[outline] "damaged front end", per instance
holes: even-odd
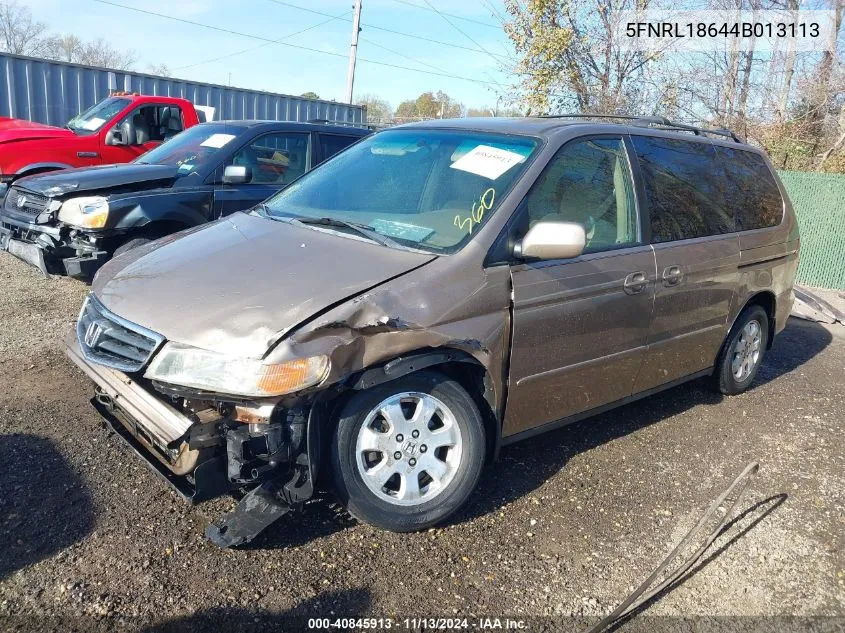
[[[35,193],[14,187],[9,190],[0,213],[0,250],[4,250],[39,269],[45,276],[52,274],[67,275],[78,279],[89,280],[109,257],[105,244],[110,238],[110,232],[100,231],[89,231],[63,224],[57,220],[57,214],[62,202]]]
[[[190,503],[196,503],[226,494],[243,495],[235,509],[207,529],[208,537],[220,547],[232,547],[248,542],[274,521],[313,496],[318,458],[313,452],[319,447],[317,416],[323,408],[314,400],[223,401],[210,394],[153,383],[88,359],[77,335],[73,333],[65,339],[65,354],[96,383],[96,391],[91,403],[113,431],[131,447],[155,473],[159,475]]]

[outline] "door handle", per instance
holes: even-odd
[[[635,294],[643,291],[648,284],[648,280],[646,274],[640,271],[637,271],[626,276],[623,286],[626,293],[629,294]]]
[[[683,275],[679,266],[674,266],[674,265],[664,269],[662,276],[663,278],[664,285],[669,286],[674,286],[681,282]]]

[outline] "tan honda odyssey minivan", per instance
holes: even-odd
[[[166,238],[116,258],[99,272],[67,348],[68,355],[96,382],[95,406],[107,421],[172,485],[193,502],[224,493],[243,495],[238,506],[207,531],[212,540],[225,546],[246,542],[278,516],[312,496],[321,474],[355,517],[389,530],[417,530],[442,521],[464,503],[500,446],[705,375],[724,395],[747,389],[791,309],[799,246],[798,226],[787,195],[763,153],[724,130],[700,130],[653,118],[599,123],[583,117],[437,120],[385,130],[359,142],[252,210]]]

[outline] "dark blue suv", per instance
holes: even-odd
[[[58,273],[89,280],[100,266],[111,257],[155,239],[251,207],[274,194],[311,169],[371,132],[365,128],[331,124],[264,121],[220,121],[193,126],[130,163],[65,170],[18,179],[8,192],[0,216],[0,248],[40,268],[45,274]]]

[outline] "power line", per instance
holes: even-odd
[[[501,14],[498,9],[494,6],[490,0],[479,0],[480,3],[491,12],[491,15],[493,15],[500,21],[500,25],[495,28],[502,28],[502,26],[506,20],[505,16]]]
[[[362,41],[396,55],[418,64],[431,68],[439,72],[440,68],[431,64],[429,64],[418,59],[405,55],[405,54],[382,45],[361,36]]]
[[[502,28],[498,25],[491,24],[486,22],[463,16],[456,15],[451,13],[441,12],[445,15],[461,20],[494,29],[498,29]],[[414,3],[407,0],[391,0],[394,2],[427,11],[432,11],[431,8]]]
[[[197,22],[144,9],[129,6],[106,0],[92,0],[95,2],[139,13],[228,34],[265,42],[269,44],[276,44],[295,49],[322,54],[338,58],[347,59],[347,55],[313,48],[242,32]],[[441,72],[429,71],[370,59],[358,58],[358,61],[381,66],[402,70],[454,79],[458,79],[485,85],[493,85],[506,88],[505,84],[458,76]]]
[[[499,56],[492,54],[473,38],[459,27],[430,3],[429,0],[423,0],[428,7],[437,14],[445,21],[462,35],[468,39],[488,55],[495,59]]]
[[[246,53],[255,51],[276,43],[274,42],[266,42],[257,46],[214,58],[184,66],[179,67],[172,69],[175,71],[182,70],[223,60]],[[314,29],[346,16],[349,12],[342,14],[300,30],[281,37],[281,40],[287,39]]]
[[[490,53],[482,48],[473,48],[429,38],[422,36],[362,22],[361,26],[371,29],[428,42],[449,47],[478,53],[482,53],[496,57],[504,57],[499,55],[494,55]],[[285,6],[317,15],[330,16],[330,14],[317,10],[305,7],[281,0],[268,0],[281,6]],[[347,18],[346,21],[352,21]]]

